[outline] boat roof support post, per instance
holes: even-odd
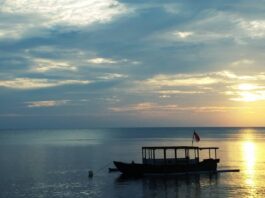
[[[148,153],[149,154],[148,158],[151,159],[151,150],[149,148]]]
[[[154,165],[156,161],[155,160],[155,149],[153,149],[153,163]]]
[[[166,148],[162,149],[164,150],[164,163],[166,163]]]
[[[177,149],[175,147],[174,151],[175,163],[177,163]]]
[[[189,158],[189,149],[186,149],[185,147],[185,158]]]
[[[209,149],[209,158],[211,158],[211,149]]]
[[[215,149],[215,159],[217,159],[217,151],[216,150],[218,149]]]

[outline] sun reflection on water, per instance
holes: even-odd
[[[250,141],[247,141],[243,142],[243,154],[244,162],[246,173],[246,181],[245,179],[246,184],[251,186],[254,187],[255,185],[255,172],[256,154],[255,155],[256,148],[255,143],[254,143]]]

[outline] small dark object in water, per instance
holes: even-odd
[[[91,178],[93,177],[93,172],[94,171],[90,170],[88,172],[88,177]]]
[[[120,171],[116,168],[109,168],[109,172],[115,172]]]

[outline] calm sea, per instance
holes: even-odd
[[[23,197],[27,198],[44,197],[87,197],[91,198],[102,197],[113,198],[148,197],[152,198],[159,197],[221,197],[265,197],[265,128],[198,128],[196,129],[202,140],[195,145],[202,146],[219,146],[218,156],[220,160],[219,169],[240,169],[240,173],[222,173],[215,175],[198,175],[161,177],[147,177],[135,179],[122,178],[118,172],[108,173],[108,167],[113,167],[112,160],[141,162],[141,146],[173,145],[191,145],[191,139],[194,128],[132,128],[130,129],[99,129],[53,130],[0,130],[0,198],[16,198]],[[93,170],[94,174],[93,179],[88,179],[88,170]]]

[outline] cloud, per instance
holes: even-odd
[[[177,28],[171,28],[167,30],[166,29],[153,34],[153,40],[159,40],[171,42],[173,41],[177,42],[194,43],[210,43],[221,40],[234,38],[234,36],[238,36],[238,34],[236,35],[234,31],[238,32],[238,21],[240,17],[234,14],[229,13],[224,11],[212,10],[208,10],[206,9],[198,14],[196,19],[190,20],[184,23],[179,24]],[[226,28],[220,28],[220,26],[224,27]]]
[[[114,17],[123,14],[128,11],[128,8],[123,4],[115,0],[92,0],[88,1],[84,0],[77,1],[69,0],[56,0],[58,1],[50,0],[45,1],[41,0],[30,1],[32,0],[7,0],[2,3],[1,7],[1,11],[4,13],[28,15],[37,15],[42,17],[46,19],[46,24],[65,24],[77,26],[88,25],[97,22],[103,23],[108,22]]]
[[[107,58],[97,57],[98,58],[94,58],[87,60],[88,63],[95,64],[115,64],[121,62],[123,62],[123,60],[116,60]]]
[[[151,78],[144,81],[145,84],[153,86],[164,87],[183,86],[205,85],[209,85],[218,83],[220,79],[216,78],[210,76],[213,74],[189,74],[191,75],[185,74],[176,74],[174,75],[157,75]]]
[[[179,37],[184,39],[193,35],[195,33],[191,32],[183,32],[177,31],[172,34],[179,36],[177,37]]]
[[[264,38],[265,36],[265,20],[241,20],[241,23],[240,21],[239,25],[245,32],[249,37],[254,38]]]
[[[265,99],[265,86],[255,84],[251,83],[243,83],[237,85],[231,86],[232,90],[233,91],[226,92],[228,93],[226,94],[231,96],[230,100],[235,101],[251,102],[258,101],[264,101]],[[264,82],[260,80],[258,82],[263,84]]]
[[[103,75],[98,77],[98,79],[105,80],[111,80],[123,78],[127,78],[128,76],[123,74],[113,73],[107,73]]]
[[[248,108],[228,106],[180,106],[175,104],[171,104],[161,105],[161,104],[145,102],[146,103],[139,103],[121,107],[114,107],[110,108],[111,111],[116,112],[136,112],[155,111],[189,111],[197,113],[204,113],[225,112],[237,110],[248,109]]]
[[[0,38],[7,37],[15,37],[17,38],[24,34],[34,34],[34,32],[39,36],[44,31],[40,29],[47,29],[51,28],[55,26],[59,26],[72,27],[70,26],[80,27],[90,25],[96,23],[106,23],[121,15],[125,14],[130,11],[127,6],[121,3],[116,0],[88,0],[90,1],[82,0],[78,1],[68,0],[45,0],[47,1],[39,0],[33,0],[35,1],[27,0],[5,0],[1,5],[0,12],[6,16],[6,18],[12,19],[13,22],[10,23],[11,20],[8,20],[10,27],[6,22],[5,29],[1,28],[0,34]],[[0,25],[3,27],[4,25]]]
[[[135,60],[124,58],[100,57],[96,56],[96,52],[88,50],[82,49],[71,48],[59,49],[58,47],[48,46],[41,46],[39,47],[32,47],[34,48],[24,50],[25,55],[23,57],[28,61],[31,68],[30,72],[44,73],[48,72],[61,71],[65,71],[74,72],[77,74],[82,74],[80,71],[83,72],[88,68],[96,69],[100,67],[101,69],[110,68],[117,69],[122,66],[132,66],[141,64],[141,62]]]
[[[261,72],[254,73],[250,75],[238,74],[225,70],[226,71],[221,71],[205,73],[201,73],[185,74],[186,73],[156,75],[148,79],[141,81],[137,81],[134,88],[129,91],[136,93],[149,94],[157,95],[160,98],[167,99],[173,96],[181,96],[187,99],[191,95],[198,94],[202,97],[205,97],[206,102],[210,97],[216,97],[221,98],[228,101],[243,101],[248,102],[255,101],[264,100],[264,92],[265,74]]]
[[[181,94],[201,94],[206,92],[201,90],[200,91],[192,90],[191,90],[161,90],[157,92],[160,94],[170,95]]]
[[[264,89],[264,86],[259,86],[255,84],[243,83],[241,84],[239,84],[237,88],[238,90],[247,91],[259,89],[261,88]]]
[[[38,59],[34,59],[34,64],[35,62],[34,68],[33,66],[32,71],[37,72],[46,72],[52,70],[65,70],[76,71],[77,69],[77,67],[72,65],[66,61],[56,61],[48,59],[44,59],[36,58]]]
[[[49,100],[45,101],[36,101],[26,102],[27,106],[27,107],[31,108],[46,107],[52,107],[64,105],[68,103],[70,101],[68,100]]]
[[[251,92],[243,91],[241,92],[234,92],[233,94],[237,95],[238,96],[234,98],[230,98],[230,100],[235,101],[250,102],[261,101],[265,101],[265,91],[259,91]]]
[[[172,14],[176,15],[174,14],[179,14],[181,11],[181,6],[182,8],[181,4],[171,3],[167,4],[166,4],[163,6],[165,11],[168,13]]]
[[[19,89],[23,90],[32,89],[39,89],[53,87],[65,85],[84,84],[89,84],[92,82],[88,80],[60,80],[42,79],[23,78],[17,78],[13,80],[0,80],[0,87],[3,87],[13,89]]]
[[[133,61],[126,59],[114,59],[110,58],[96,57],[97,58],[92,58],[87,60],[88,63],[97,65],[106,64],[113,64],[128,63],[135,64],[139,64],[141,63],[137,61]]]
[[[251,65],[255,63],[255,61],[251,59],[240,59],[242,60],[238,60],[231,63],[232,66],[236,66],[247,65]]]
[[[226,10],[222,11],[215,9],[207,9],[197,14],[197,19],[191,20],[185,23],[178,25],[178,27],[174,29],[164,30],[157,33],[153,35],[154,39],[157,39],[170,42],[174,41],[177,42],[183,42],[192,44],[195,43],[212,43],[221,42],[226,40],[233,41],[237,44],[242,45],[251,42],[251,39],[263,39],[265,36],[265,20],[260,19],[256,19],[252,17],[248,17],[247,15],[239,14]]]
[[[156,75],[150,78],[134,82],[133,86],[126,90],[132,93],[147,94],[145,93],[154,94],[158,94],[164,98],[168,98],[168,96],[173,95],[186,95],[203,94],[211,92],[214,92],[219,85],[222,83],[225,87],[227,82],[227,77],[223,75],[233,75],[235,74],[225,71],[219,72],[199,73],[187,74],[189,73],[168,74],[162,74]]]
[[[4,38],[13,39],[18,39],[22,37],[22,36],[27,37],[29,36],[27,35],[35,35],[42,36],[47,36],[47,31],[43,31],[44,23],[43,19],[40,19],[39,16],[34,17],[32,16],[23,16],[10,14],[1,12],[1,7],[0,10],[2,19],[0,25],[0,39],[6,39]]]
[[[156,105],[158,104],[146,102],[144,103],[140,103],[127,106],[123,107],[113,107],[109,109],[115,112],[119,112],[136,111],[148,111],[160,108],[161,110],[161,106]],[[168,106],[163,106],[164,110],[166,108],[172,109],[177,107],[175,105],[171,106],[170,104],[170,106],[166,105]]]
[[[251,80],[255,80],[260,79],[261,75],[263,76],[263,74],[261,73],[254,75],[238,75],[230,71],[226,70],[218,72],[215,73],[215,74],[220,77],[225,79],[230,80],[230,82],[234,81]]]

